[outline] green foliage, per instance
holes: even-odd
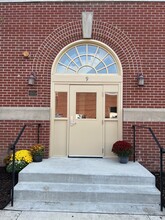
[[[44,154],[44,146],[38,143],[38,144],[33,145],[30,149],[31,153],[33,157],[36,156],[40,156],[38,155],[43,156]]]
[[[19,172],[29,164],[24,161],[15,161],[15,172]],[[7,165],[6,170],[7,172],[11,173],[12,171],[13,166],[13,162],[12,161]]]

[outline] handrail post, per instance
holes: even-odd
[[[15,179],[15,145],[12,146],[13,153],[13,157],[12,170],[12,182],[11,197],[11,206],[13,207],[14,193]]]
[[[162,212],[163,210],[163,152],[161,147],[160,152],[160,206]]]
[[[40,143],[40,130],[41,124],[38,124],[38,143]]]
[[[162,147],[157,138],[155,135],[155,134],[151,128],[149,127],[137,125],[134,125],[132,126],[134,133],[133,132],[134,138],[133,140],[134,144],[133,142],[134,148],[134,161],[135,159],[135,146],[136,136],[135,136],[136,134],[135,127],[144,128],[148,129],[153,138],[155,142],[159,148],[160,154],[160,210],[163,211],[163,154],[165,153],[165,149]]]
[[[134,163],[136,158],[134,157],[136,156],[135,153],[136,139],[136,130],[135,125],[132,126],[133,130],[133,159]]]
[[[11,195],[11,199],[10,197],[11,202],[11,206],[13,206],[14,200],[14,194],[15,178],[15,152],[16,144],[17,144],[19,140],[27,125],[25,124],[20,131],[16,139],[12,145],[11,149],[13,152],[13,156],[12,171],[12,182]],[[38,144],[40,141],[40,128],[41,124],[38,124],[38,131],[37,135],[38,133],[37,139],[38,137]]]
[[[26,127],[26,125],[24,125],[18,135],[12,146],[11,150],[13,151],[13,157],[12,172],[12,182],[11,197],[11,206],[13,206],[14,200],[14,192],[15,178],[15,151],[16,145],[18,142],[20,138]]]

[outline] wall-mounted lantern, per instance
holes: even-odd
[[[34,73],[31,73],[31,74],[28,79],[28,85],[32,85],[31,86],[35,84],[36,80],[36,77]]]
[[[144,77],[142,73],[140,74],[139,74],[137,79],[138,81],[138,85],[140,86],[144,86]]]

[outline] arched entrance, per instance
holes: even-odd
[[[50,156],[95,157],[108,157],[112,156],[111,149],[113,143],[117,140],[122,138],[122,68],[119,59],[113,50],[106,45],[98,41],[92,40],[81,40],[73,43],[64,48],[57,56],[52,67],[51,84],[51,133]]]

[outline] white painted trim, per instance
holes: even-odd
[[[48,107],[0,107],[0,120],[50,120],[50,108]]]
[[[92,85],[90,86],[99,85],[105,86],[112,85],[118,85],[119,89],[118,94],[119,95],[118,100],[121,103],[118,103],[119,109],[118,109],[120,117],[118,119],[118,139],[122,139],[122,121],[123,123],[122,116],[122,98],[123,90],[122,86],[123,82],[123,75],[122,66],[120,61],[116,53],[107,45],[99,41],[91,39],[85,40],[87,39],[82,39],[84,40],[79,40],[72,43],[63,48],[57,56],[53,63],[51,71],[51,119],[50,140],[50,151],[49,156],[54,156],[56,152],[55,146],[54,143],[55,143],[54,139],[56,135],[55,134],[55,128],[54,115],[55,109],[54,111],[55,105],[55,95],[54,91],[57,86],[65,86],[65,88],[68,88],[68,95],[69,93],[69,85]],[[110,74],[104,74],[106,75],[98,74],[97,75],[91,74],[56,74],[55,69],[56,71],[56,66],[62,55],[70,48],[78,45],[83,43],[90,43],[103,48],[113,57],[117,64],[119,73],[118,75]],[[86,80],[86,76],[88,76],[88,81]],[[69,129],[67,126],[67,132]],[[67,144],[67,150],[68,148],[68,142]],[[68,97],[68,102],[69,100],[69,95]],[[67,156],[68,154],[68,149],[67,151]]]
[[[50,108],[48,107],[0,107],[0,120],[50,120]],[[134,122],[165,122],[165,109],[163,108],[124,108],[123,111],[123,121]]]
[[[126,108],[124,109],[123,110],[123,120],[129,122],[165,122],[165,109],[163,108]]]
[[[29,2],[63,2],[61,3],[66,2],[165,2],[165,0],[0,0],[0,3],[9,3],[14,2],[12,3],[20,2],[24,3]]]

